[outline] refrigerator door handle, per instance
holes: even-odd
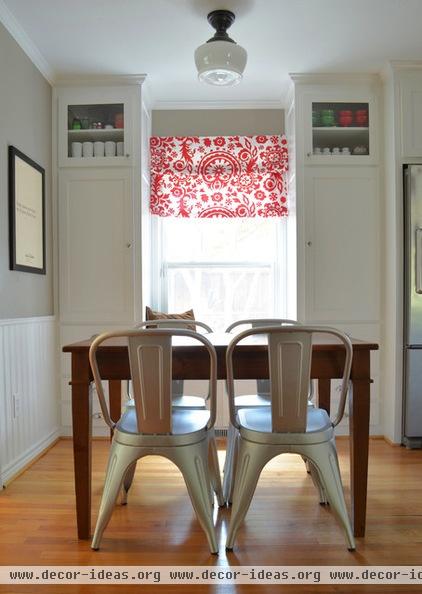
[[[415,290],[417,294],[422,294],[422,228],[416,228],[415,247],[415,269],[416,267],[415,274]]]

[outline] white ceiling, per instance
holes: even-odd
[[[379,72],[388,60],[422,60],[422,0],[117,0],[0,0],[1,13],[28,37],[27,44],[35,46],[55,76],[83,74],[147,74],[152,95],[161,107],[184,102],[241,102],[268,105],[282,101],[286,91],[289,72]],[[213,31],[206,20],[207,13],[214,8],[230,8],[238,17],[229,34],[248,51],[248,62],[243,80],[239,86],[232,88],[214,88],[200,84],[197,80],[193,57],[194,49],[213,35]]]

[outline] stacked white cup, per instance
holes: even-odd
[[[82,143],[80,142],[72,142],[71,149],[71,154],[73,158],[81,158],[82,156]]]
[[[113,141],[106,141],[105,144],[105,156],[108,157],[114,157],[116,154],[116,143]]]
[[[95,142],[94,143],[94,156],[97,157],[104,157],[105,146],[103,141],[97,141]]]
[[[92,157],[94,149],[93,142],[87,141],[83,143],[82,148],[82,153],[84,158],[87,157]]]
[[[124,142],[117,142],[117,156],[124,156]]]

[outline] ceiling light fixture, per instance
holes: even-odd
[[[196,49],[195,54],[195,61],[198,72],[198,78],[202,82],[218,86],[228,86],[238,84],[242,78],[247,59],[247,51],[227,35],[227,29],[232,25],[235,20],[235,15],[231,11],[225,10],[214,10],[208,14],[207,20],[216,31],[213,37]]]

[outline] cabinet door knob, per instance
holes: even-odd
[[[313,153],[309,152],[305,155],[309,158],[310,156],[311,158],[311,154]]]
[[[130,154],[126,154],[125,157],[128,158],[130,157]]]
[[[312,245],[312,241],[307,241],[306,245],[309,247],[313,246]]]
[[[132,242],[127,242],[126,245],[127,248],[130,248],[132,244],[130,243]]]

